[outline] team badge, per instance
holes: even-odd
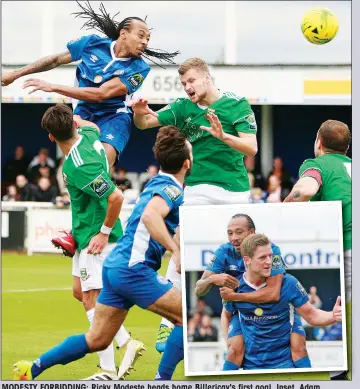
[[[170,199],[170,200],[174,202],[175,201],[181,196],[181,191],[177,186],[173,185],[169,185],[164,188],[164,191]]]
[[[139,87],[142,83],[144,81],[144,77],[139,73],[138,73],[129,77],[127,80],[133,88]]]
[[[87,269],[85,268],[81,268],[80,271],[80,277],[82,281],[86,281],[90,276],[90,275],[91,274],[87,273]]]
[[[107,191],[111,186],[109,182],[101,175],[99,175],[96,179],[91,182],[89,186],[97,195],[98,197],[102,197]]]
[[[254,312],[255,315],[259,317],[263,315],[263,309],[259,308],[256,308]]]
[[[94,83],[100,83],[102,81],[103,77],[100,75],[96,75],[94,79]]]

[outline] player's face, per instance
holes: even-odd
[[[131,24],[130,31],[125,30],[121,30],[121,33],[124,38],[125,45],[129,56],[134,57],[140,57],[144,52],[148,45],[150,38],[150,34],[149,30],[147,26],[144,22],[137,20],[132,20]]]
[[[249,235],[255,232],[254,231],[253,229],[249,229],[248,222],[245,217],[237,217],[239,218],[232,219],[228,225],[227,231],[228,237],[228,239],[230,242],[234,247],[236,251],[240,252],[240,247],[243,240]]]
[[[248,264],[248,268],[251,272],[259,277],[264,277],[265,278],[269,277],[271,273],[272,261],[272,250],[270,244],[269,245],[257,247],[253,255]]]
[[[208,86],[210,78],[209,74],[203,71],[193,68],[188,70],[185,74],[180,76],[180,79],[185,91],[189,97],[192,102],[196,104],[198,103],[206,97],[207,91]]]

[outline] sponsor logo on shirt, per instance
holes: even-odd
[[[255,130],[257,129],[256,118],[255,120],[255,115],[252,113],[245,117],[245,121],[248,123],[251,130]]]
[[[296,286],[300,292],[303,297],[308,296],[308,294],[305,289],[299,281],[296,285]]]
[[[118,69],[120,70],[116,70],[113,74],[115,76],[120,76],[124,74],[126,72],[124,70]]]
[[[98,57],[96,55],[92,54],[90,57],[90,62],[91,60],[94,64],[97,60],[98,62]]]
[[[264,310],[260,308],[256,308],[254,312],[255,315],[258,316],[262,316],[264,311],[262,311]]]
[[[230,265],[229,268],[230,271],[237,271],[238,269],[239,268],[235,265]]]
[[[80,271],[80,277],[82,281],[87,281],[85,280],[89,279],[90,275],[87,271],[87,269],[85,268],[81,268]]]
[[[133,88],[135,88],[141,85],[144,80],[144,77],[139,73],[138,73],[129,77],[127,80]]]
[[[98,197],[102,197],[107,191],[111,186],[109,182],[101,175],[94,180],[90,183],[90,188],[96,193]]]
[[[177,186],[173,185],[169,185],[164,188],[164,191],[173,203],[175,201],[181,196],[181,191]]]

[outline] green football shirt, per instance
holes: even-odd
[[[301,166],[299,172],[299,177],[303,176],[306,172],[306,171],[314,169],[320,172],[322,179],[322,183],[316,195],[311,198],[311,201],[342,201],[343,234],[344,250],[351,249],[352,245],[352,199],[351,190],[352,186],[351,177],[351,159],[345,155],[339,154],[326,154],[313,159],[307,159]]]
[[[69,192],[71,201],[72,219],[72,231],[79,250],[86,248],[93,237],[99,233],[106,216],[107,210],[107,198],[116,188],[110,177],[109,167],[108,162],[104,148],[99,139],[99,135],[97,129],[92,127],[83,127],[78,130],[80,138],[73,146],[65,159],[63,167],[63,178]],[[109,243],[116,242],[123,232],[120,220],[117,220],[113,228],[109,237]]]
[[[232,192],[244,192],[250,189],[247,171],[243,162],[244,155],[238,152],[206,131],[200,129],[201,125],[209,127],[210,123],[205,116],[209,109],[214,110],[222,125],[224,132],[239,137],[238,132],[256,134],[257,128],[254,114],[247,100],[239,97],[229,92],[223,92],[217,101],[207,107],[202,107],[186,98],[180,98],[159,111],[158,121],[163,125],[173,125],[179,128],[185,135],[193,147],[194,160],[192,174],[185,181],[186,185],[191,186],[202,184],[216,185]]]

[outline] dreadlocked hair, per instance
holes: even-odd
[[[123,29],[129,30],[132,20],[138,20],[146,23],[146,16],[144,20],[138,17],[128,17],[119,22],[115,21],[114,19],[120,12],[116,13],[112,18],[106,10],[102,2],[100,5],[100,14],[96,13],[92,8],[89,1],[87,1],[84,6],[77,1],[77,3],[82,10],[82,11],[74,13],[75,17],[87,20],[81,28],[94,29],[104,34],[109,38],[113,40],[117,40],[120,34],[120,30]],[[176,64],[172,59],[180,53],[177,51],[172,53],[159,49],[150,49],[146,48],[142,56],[158,66],[163,67],[151,58],[155,58],[170,64]]]

